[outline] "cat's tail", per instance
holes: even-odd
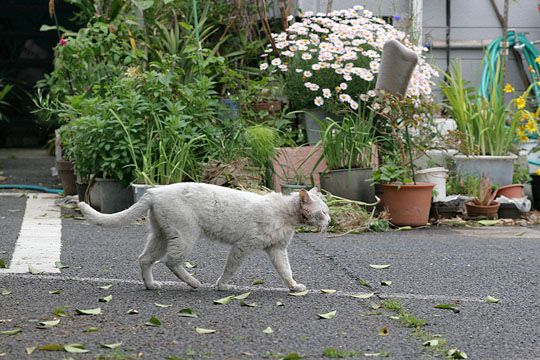
[[[151,197],[146,193],[142,198],[133,205],[127,209],[113,214],[104,214],[95,210],[89,205],[84,202],[79,202],[78,205],[86,220],[93,224],[106,226],[109,227],[118,227],[134,221],[144,214],[151,206]]]

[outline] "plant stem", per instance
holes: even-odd
[[[193,8],[194,25],[195,35],[197,45],[198,61],[199,73],[200,75],[202,60],[202,52],[200,40],[199,27],[197,8],[197,0],[192,0]]]
[[[409,154],[409,158],[412,175],[413,181],[416,186],[416,184],[414,168],[412,152],[411,147],[410,138],[409,134],[408,125],[405,126],[406,135],[407,149]]]

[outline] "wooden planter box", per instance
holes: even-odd
[[[319,173],[326,171],[326,163],[324,159],[320,161],[316,168],[314,168],[322,155],[322,148],[313,146],[305,146],[301,147],[284,147],[277,149],[277,153],[275,157],[272,161],[272,165],[274,170],[274,174],[272,178],[275,192],[281,192],[281,183],[285,183],[287,179],[295,178],[295,173],[300,173],[309,183],[312,174],[314,183],[320,190],[320,180]]]

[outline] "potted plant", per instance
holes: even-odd
[[[374,111],[369,109],[364,104],[358,112],[347,111],[340,122],[330,119],[320,122],[321,130],[321,143],[323,150],[323,156],[326,161],[327,169],[320,177],[321,188],[337,196],[348,199],[371,203],[375,202],[375,197],[373,186],[367,181],[373,177],[372,168],[373,155],[372,151],[377,141],[373,124]]]
[[[416,182],[411,130],[420,134],[424,128],[429,129],[425,124],[431,119],[434,108],[434,100],[429,96],[421,96],[407,93],[408,84],[418,63],[418,55],[398,41],[391,39],[384,44],[381,62],[381,71],[377,80],[376,87],[379,95],[371,108],[380,109],[377,114],[380,118],[377,124],[381,137],[379,144],[383,153],[383,165],[374,172],[373,181],[382,185],[383,193],[382,203],[385,209],[389,211],[390,221],[395,225],[423,226],[428,222],[433,188],[436,184]]]
[[[496,193],[493,191],[489,177],[481,177],[479,180],[479,184],[475,194],[475,198],[472,200],[465,203],[467,212],[467,216],[471,218],[484,217],[488,219],[496,219],[500,205],[500,203],[494,200]]]
[[[301,20],[290,25],[285,32],[272,35],[276,47],[269,46],[264,56],[268,58],[260,65],[261,69],[283,74],[284,90],[293,110],[305,110],[303,119],[309,145],[315,145],[319,140],[319,122],[329,117],[339,121],[341,111],[348,107],[355,111],[359,107],[358,98],[365,102],[377,96],[373,85],[379,71],[383,42],[378,39],[397,39],[417,54],[422,54],[423,49],[414,45],[403,32],[396,29],[361,6],[356,6],[350,9],[315,14],[311,12],[300,14]],[[436,73],[425,60],[424,55],[419,55],[418,67],[414,71],[409,93],[417,95],[427,95],[431,92],[430,77]]]
[[[280,93],[277,83],[268,82],[261,86],[255,88],[257,92],[251,105],[251,109],[256,112],[266,112],[270,115],[274,115],[279,114],[282,109],[282,96]]]
[[[283,108],[283,92],[280,83],[274,79],[274,75],[270,74],[263,74],[260,79],[249,79],[245,81],[242,89],[239,94],[242,118],[251,123],[259,124],[265,122],[270,118],[278,116],[281,112]]]
[[[491,181],[500,185],[511,184],[514,162],[518,157],[511,152],[514,150],[518,123],[517,113],[512,113],[511,109],[513,102],[505,106],[503,97],[500,93],[501,66],[499,61],[495,70],[495,79],[500,79],[493,87],[489,98],[484,97],[469,86],[462,78],[460,64],[454,63],[451,74],[445,74],[446,81],[440,84],[445,100],[444,105],[450,115],[456,122],[457,130],[452,132],[452,140],[458,144],[459,154],[454,155],[457,173],[464,174],[489,177]]]
[[[135,140],[129,130],[117,114],[113,111],[113,115],[124,131],[132,161],[132,166],[134,170],[135,180],[130,184],[133,191],[133,199],[136,203],[144,194],[148,188],[162,185],[166,185],[183,181],[187,179],[196,180],[194,176],[197,172],[197,165],[195,154],[204,142],[205,138],[203,135],[192,137],[183,132],[174,118],[154,116],[154,123],[146,128],[146,145],[135,146]]]
[[[70,131],[73,135],[72,151],[73,151],[74,168],[81,179],[88,181],[88,188],[85,194],[90,194],[89,203],[96,208],[105,213],[113,213],[129,207],[133,202],[132,194],[128,186],[133,176],[133,171],[130,167],[131,159],[125,142],[119,141],[118,134],[121,134],[122,128],[108,119],[97,114],[93,116],[83,116],[62,126],[65,131]]]
[[[523,204],[529,201],[526,194],[527,193],[531,194],[532,191],[530,187],[531,176],[527,165],[516,164],[514,168],[513,179],[512,184],[503,186],[496,189],[496,199],[502,196],[507,199],[503,201],[498,201],[501,203],[498,212],[499,218],[507,218],[518,219],[522,217],[522,210],[524,213],[527,207],[520,207],[519,209],[513,201],[517,201]],[[527,192],[525,189],[526,185],[528,187]]]
[[[397,226],[422,226],[427,224],[429,220],[429,214],[434,184],[428,183],[414,182],[408,175],[407,168],[388,161],[373,172],[373,182],[381,185],[383,190],[382,207],[389,213],[390,221]]]
[[[57,128],[55,139],[55,146],[59,153],[56,159],[56,166],[63,190],[65,195],[73,195],[78,194],[77,180],[73,165],[71,152],[68,150],[71,148],[70,144],[71,138],[66,134],[62,134]]]
[[[388,120],[389,132],[380,136],[386,139],[387,145],[380,147],[383,154],[383,165],[374,171],[373,181],[382,187],[382,206],[389,212],[390,220],[394,225],[403,226],[422,226],[428,223],[433,189],[435,184],[416,181],[412,143],[409,128],[419,129],[422,117],[420,114],[427,116],[431,103],[431,99],[418,99],[397,95],[385,94],[381,96],[382,108],[386,110],[380,115]]]

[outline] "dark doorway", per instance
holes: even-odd
[[[35,117],[31,112],[34,107],[32,100],[35,91],[34,87],[37,81],[43,78],[44,74],[52,70],[53,49],[60,39],[56,31],[40,31],[42,24],[53,25],[54,21],[49,15],[49,0],[1,0],[0,5],[0,78],[2,85],[9,84],[14,86],[5,100],[9,104],[1,109],[7,120],[0,121],[0,147],[20,147],[41,146],[47,143],[51,130],[37,122]],[[60,0],[55,0],[55,7],[59,25],[75,31],[78,27],[73,20],[75,10],[74,7]]]

